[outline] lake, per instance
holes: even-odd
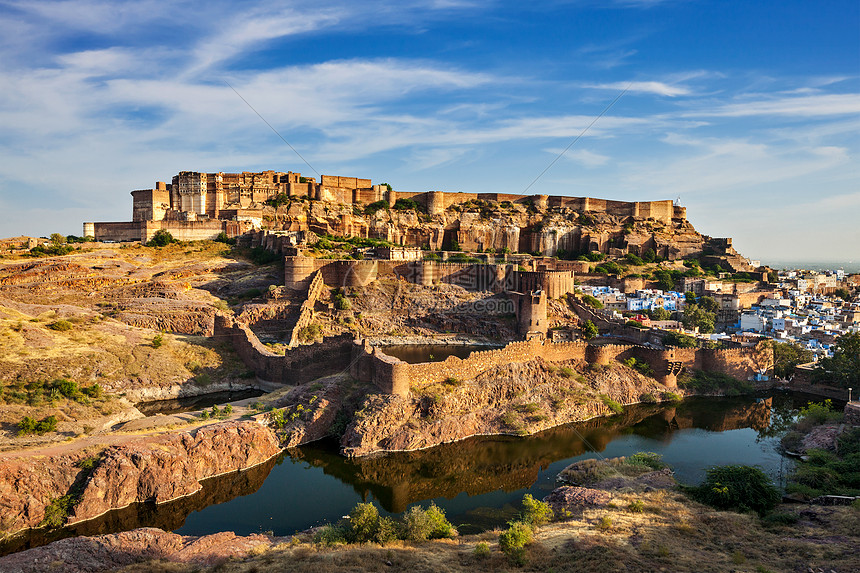
[[[399,514],[412,505],[436,502],[465,535],[506,523],[517,514],[519,502],[527,492],[541,499],[554,488],[556,475],[571,462],[587,458],[626,456],[641,451],[658,452],[673,469],[679,482],[698,483],[709,466],[728,464],[758,465],[781,486],[794,463],[777,452],[778,439],[787,424],[808,400],[821,401],[807,396],[779,393],[766,396],[730,398],[693,398],[676,405],[640,405],[627,407],[621,415],[562,426],[527,437],[499,436],[474,438],[421,451],[348,459],[338,456],[336,442],[321,442],[291,450],[255,468],[207,480],[199,494],[161,505],[138,504],[56,532],[33,531],[0,545],[0,555],[73,535],[92,535],[150,526],[188,535],[200,535],[228,530],[243,535],[263,531],[285,536],[326,522],[333,522],[345,515],[360,501],[371,501],[385,514]]]

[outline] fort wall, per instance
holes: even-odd
[[[490,370],[507,364],[528,362],[540,357],[548,362],[585,361],[590,364],[603,365],[632,358],[648,363],[654,369],[656,378],[668,388],[675,388],[677,377],[683,367],[722,373],[744,380],[753,376],[769,363],[763,346],[737,349],[658,349],[635,345],[592,345],[583,341],[565,342],[553,342],[535,339],[507,344],[504,348],[474,352],[465,359],[452,356],[441,362],[408,364],[371,347],[366,341],[354,341],[351,372],[354,378],[373,384],[382,391],[405,396],[411,390],[418,390],[434,384],[444,383],[447,379],[464,380],[473,379]]]
[[[249,326],[224,315],[217,315],[215,321],[215,335],[230,340],[234,348],[247,367],[255,372],[257,377],[270,382],[296,384],[308,382],[320,377],[348,369],[353,340],[351,334],[325,338],[321,342],[311,345],[305,345],[286,350],[284,355],[272,353],[259,340]]]

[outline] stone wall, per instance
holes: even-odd
[[[635,345],[592,345],[583,341],[559,342],[528,340],[511,343],[500,349],[474,352],[465,359],[452,356],[441,362],[408,364],[371,347],[366,341],[356,341],[353,346],[351,372],[354,378],[373,384],[383,392],[406,396],[410,390],[444,382],[449,379],[460,380],[472,379],[493,368],[513,363],[525,363],[540,357],[547,362],[586,361],[590,364],[604,365],[633,358],[651,365],[659,382],[668,388],[675,388],[680,367],[718,372],[746,381],[761,368],[772,364],[772,357],[768,362],[766,345],[739,349],[657,349]]]
[[[320,377],[349,369],[350,350],[354,342],[351,335],[344,335],[326,338],[316,344],[287,349],[284,355],[274,354],[261,343],[249,326],[236,321],[230,317],[219,315],[215,321],[215,335],[230,340],[234,348],[247,367],[255,372],[257,377],[270,382],[295,384],[304,383]]]
[[[293,348],[299,345],[299,334],[302,329],[310,325],[314,317],[314,308],[325,286],[321,273],[317,271],[310,283],[307,296],[301,305],[299,317],[292,330],[288,346]]]
[[[93,236],[96,241],[115,241],[119,242],[128,241],[140,241],[144,234],[142,222],[97,222],[92,224],[92,228]]]

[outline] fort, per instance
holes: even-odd
[[[101,241],[148,241],[158,230],[167,230],[178,240],[198,240],[211,239],[223,232],[229,236],[235,236],[263,226],[265,203],[280,197],[297,200],[310,200],[349,206],[365,206],[382,201],[394,206],[398,199],[409,200],[420,206],[431,217],[442,213],[453,206],[473,201],[526,205],[534,210],[566,209],[580,213],[604,213],[619,217],[650,219],[663,224],[686,220],[686,209],[669,200],[637,202],[628,202],[582,197],[429,191],[425,192],[408,192],[396,191],[386,184],[373,184],[370,179],[321,175],[319,183],[314,177],[303,177],[300,173],[271,171],[232,173],[206,173],[183,171],[172,178],[171,183],[157,181],[153,189],[133,190],[132,220],[127,222],[84,222],[83,234]],[[406,235],[399,242],[417,244],[424,239]]]

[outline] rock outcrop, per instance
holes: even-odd
[[[142,502],[161,503],[195,493],[201,489],[201,481],[207,478],[252,467],[264,462],[281,451],[277,438],[272,431],[256,422],[229,422],[203,427],[194,432],[183,432],[106,448],[94,464],[81,464],[88,456],[81,452],[42,459],[31,457],[6,460],[0,468],[0,524],[7,533],[39,526],[45,518],[47,508],[53,500],[70,494],[76,501],[67,521],[73,523],[98,516],[110,510]]]
[[[217,565],[231,558],[240,558],[272,546],[280,539],[257,534],[246,536],[238,536],[231,532],[221,532],[201,537],[183,536],[153,528],[142,528],[130,531],[93,537],[78,537],[65,539],[43,546],[0,558],[0,570],[6,573],[89,573],[114,570],[131,565],[151,561],[165,561],[205,566]]]
[[[570,364],[587,373],[588,377],[572,378],[572,371],[562,371],[540,359],[528,363],[510,364],[492,369],[469,381],[438,385],[425,389],[421,395],[412,394],[408,398],[389,395],[369,395],[342,438],[342,452],[350,456],[361,456],[382,451],[404,451],[421,449],[478,435],[501,434],[526,435],[562,424],[611,414],[609,400],[624,404],[639,403],[646,392],[659,399],[665,389],[653,379],[642,376],[624,365],[616,364],[609,368],[586,372],[585,364]]]

